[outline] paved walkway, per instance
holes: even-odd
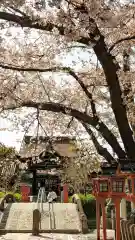
[[[85,234],[87,235],[80,234],[76,235],[64,234],[42,234],[38,237],[35,237],[30,234],[7,234],[0,237],[0,240],[97,240],[96,235],[96,233],[94,232],[91,234]],[[107,240],[112,240],[112,236],[114,236],[113,233],[113,231],[109,230],[107,236],[108,234],[108,236]]]

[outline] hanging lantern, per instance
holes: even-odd
[[[117,176],[113,177],[110,177],[110,189],[111,195],[115,195],[123,197],[121,196],[125,196],[125,191],[124,193],[125,185],[125,177],[122,177]]]

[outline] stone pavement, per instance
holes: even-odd
[[[43,206],[43,212],[41,215],[41,230],[45,230],[56,229],[64,232],[64,230],[74,231],[75,229],[79,234],[81,231],[81,224],[78,213],[76,204],[70,203],[54,203],[52,208],[52,204],[44,203]],[[33,218],[33,210],[35,209],[36,205],[35,203],[13,203],[10,205],[5,209],[1,224],[0,223],[0,228],[2,229],[11,230],[14,232],[18,231],[27,232],[32,230]]]
[[[87,234],[86,235],[80,234],[76,235],[66,234],[42,234],[38,237],[35,236],[35,237],[30,234],[11,234],[11,233],[1,236],[0,235],[0,240],[96,240],[96,235],[95,230],[93,233]],[[107,233],[108,237],[107,240],[112,240],[114,235],[113,231],[111,230],[109,231],[108,229],[108,235]]]
[[[54,218],[55,216],[56,229],[62,229],[64,233],[64,230],[69,230],[67,229],[74,230],[78,230],[78,232],[81,232],[81,223],[79,218],[79,214],[76,207],[78,206],[76,204],[68,203],[67,204],[63,203],[55,203],[53,204]]]

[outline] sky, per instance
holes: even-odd
[[[0,142],[5,144],[7,146],[15,147],[17,151],[19,151],[21,144],[22,139],[23,141],[24,132],[12,130],[12,131],[10,130],[11,126],[11,123],[8,121],[4,119],[0,118]]]

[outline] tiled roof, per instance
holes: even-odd
[[[25,136],[24,141],[23,139],[22,145],[20,150],[19,155],[21,158],[28,158],[38,156],[42,153],[51,150],[51,145],[52,147],[52,149],[61,156],[66,157],[75,157],[77,153],[75,146],[75,139],[66,137],[56,137],[51,139],[47,137],[43,137],[41,136],[37,138],[34,138],[30,136]]]

